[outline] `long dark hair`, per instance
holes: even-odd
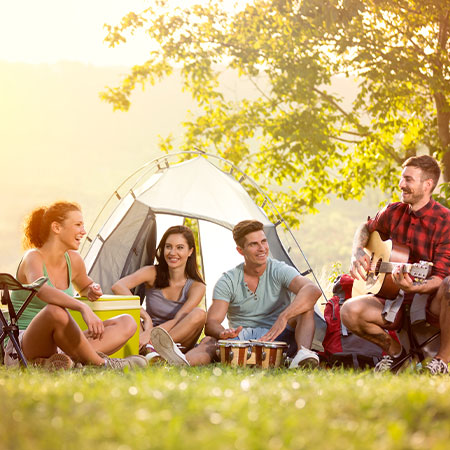
[[[42,206],[37,208],[32,211],[25,221],[23,244],[24,249],[33,248],[40,248],[47,240],[49,236],[51,224],[54,222],[62,223],[67,218],[67,214],[72,211],[81,211],[79,204],[62,201],[61,202],[57,202],[47,207]]]
[[[185,269],[185,273],[186,277],[200,282],[204,284],[204,281],[198,269],[196,253],[195,239],[192,230],[186,226],[179,225],[173,226],[166,230],[156,250],[156,256],[157,264],[155,265],[156,271],[155,288],[160,289],[169,286],[169,271],[167,263],[164,257],[164,250],[168,236],[175,234],[181,234],[186,239],[189,249],[193,249],[192,254],[188,257]]]

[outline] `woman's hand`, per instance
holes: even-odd
[[[153,327],[151,323],[146,326],[145,327],[145,322],[143,322],[140,330],[139,337],[139,347],[140,349],[147,345],[147,344],[151,344],[151,331]]]
[[[93,339],[101,339],[103,335],[104,331],[104,325],[102,321],[87,305],[83,305],[81,312],[82,317],[88,328],[87,331],[87,337]]]
[[[140,349],[146,345],[151,343],[151,339],[150,334],[153,327],[153,323],[149,315],[144,308],[141,307],[140,312],[140,321],[139,344]]]
[[[102,290],[99,284],[94,282],[93,283],[89,285],[87,289],[86,296],[90,301],[95,301],[99,299],[103,294]]]

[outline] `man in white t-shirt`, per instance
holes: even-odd
[[[244,258],[244,262],[236,267],[224,273],[215,285],[212,305],[208,311],[205,331],[206,335],[219,339],[237,339],[241,340],[256,339],[264,341],[283,341],[289,344],[288,356],[293,357],[290,367],[315,367],[320,362],[317,354],[310,350],[315,330],[314,317],[314,306],[321,294],[320,289],[308,279],[300,275],[296,269],[283,262],[269,258],[269,245],[263,229],[263,224],[254,220],[248,220],[238,223],[233,230],[233,237],[237,245],[237,250]],[[221,325],[226,315],[230,328],[226,329]]]

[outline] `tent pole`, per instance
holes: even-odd
[[[198,240],[199,253],[201,261],[201,267],[203,279],[206,280],[205,272],[205,268],[203,256],[203,250],[201,240],[200,225],[198,219],[197,220]],[[205,311],[207,312],[208,310],[206,294],[206,291],[205,293]]]

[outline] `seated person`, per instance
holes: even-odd
[[[386,330],[398,330],[404,320],[404,304],[411,304],[415,295],[423,295],[427,296],[426,318],[429,323],[442,329],[440,350],[425,368],[432,374],[449,373],[448,364],[450,360],[450,335],[447,331],[450,317],[450,279],[449,275],[450,259],[450,211],[432,199],[432,193],[438,182],[440,175],[439,163],[428,155],[410,157],[402,165],[403,169],[399,185],[401,192],[401,201],[389,204],[370,219],[359,227],[354,237],[350,273],[355,279],[366,281],[371,263],[370,257],[364,250],[369,241],[370,235],[374,231],[398,244],[407,246],[410,250],[408,262],[429,261],[433,263],[431,275],[423,284],[414,283],[412,277],[403,271],[403,264],[396,265],[392,272],[392,284],[402,291],[404,297],[397,298],[401,305],[389,314],[389,305],[383,297],[369,293],[353,297],[345,302],[341,310],[342,323],[353,333],[378,345],[386,354],[374,369],[378,372],[388,372],[405,358],[406,352],[399,341],[393,338]]]
[[[269,246],[261,223],[254,220],[246,220],[237,224],[233,230],[233,237],[237,246],[237,251],[245,258],[243,263],[223,274],[215,285],[212,305],[208,312],[205,331],[207,335],[219,340],[228,339],[274,341],[285,341],[289,346],[287,355],[293,358],[290,368],[301,367],[315,367],[320,362],[317,354],[310,350],[315,330],[314,315],[314,306],[321,294],[321,290],[308,279],[300,275],[296,269],[282,262],[269,258]],[[226,329],[221,325],[226,315],[231,328]],[[296,295],[291,302],[290,293]]]
[[[160,356],[175,364],[186,364],[187,362],[183,354],[175,347],[160,344],[160,339],[164,342],[171,339],[182,346],[187,351],[194,347],[203,329],[206,318],[206,312],[198,306],[205,292],[205,284],[198,270],[194,235],[188,227],[182,226],[172,226],[165,232],[157,248],[156,253],[157,264],[153,266],[145,266],[116,282],[112,287],[114,294],[130,295],[132,289],[143,283],[146,287],[145,309],[141,308],[142,329],[140,335],[140,346],[144,354],[146,346],[152,355],[148,355],[149,360],[152,356]]]
[[[89,306],[74,297],[75,290],[93,302],[103,294],[101,288],[87,275],[84,263],[77,250],[83,237],[86,233],[80,208],[77,204],[65,202],[57,202],[48,207],[37,208],[30,215],[25,225],[24,247],[31,249],[26,252],[19,265],[16,277],[22,284],[28,284],[43,276],[48,277],[47,283],[42,286],[19,319],[19,344],[26,359],[36,364],[52,369],[67,369],[73,366],[74,361],[90,365],[120,369],[127,367],[147,367],[146,359],[138,355],[122,359],[110,358],[106,356],[118,350],[135,334],[137,324],[131,315],[124,314],[102,322]],[[10,366],[18,366],[19,359],[10,339],[5,347],[5,365]],[[28,296],[28,291],[12,291],[11,300],[17,312]],[[67,309],[78,311],[88,327],[84,333],[69,313]]]

